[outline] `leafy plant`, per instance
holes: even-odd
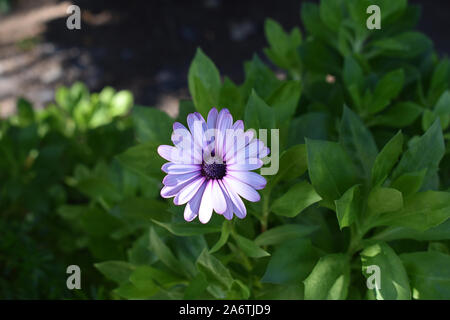
[[[82,83],[78,83],[69,88],[61,87],[55,97],[61,104],[52,105],[43,110],[34,111],[30,103],[22,98],[17,101],[17,114],[1,122],[0,139],[0,178],[1,182],[0,193],[0,227],[2,235],[0,261],[0,296],[4,298],[25,298],[34,299],[42,297],[53,298],[70,297],[74,295],[65,288],[61,287],[59,278],[65,278],[65,269],[74,258],[81,265],[89,265],[91,260],[80,257],[76,251],[78,234],[72,232],[72,227],[57,217],[56,212],[58,207],[67,203],[76,203],[82,201],[81,195],[65,183],[66,176],[70,176],[79,162],[90,166],[99,161],[110,161],[114,155],[129,146],[132,135],[130,120],[122,117],[132,105],[129,93],[124,91],[117,93],[111,88],[106,88],[99,94],[90,94]],[[80,108],[92,116],[81,119],[75,116]],[[94,288],[87,296],[102,296]],[[106,114],[105,119],[97,114]],[[87,272],[87,277],[94,277]]]
[[[17,286],[26,288],[27,272],[43,265],[35,256],[20,270],[21,257],[28,256],[27,246],[12,246],[19,238],[26,237],[26,242],[52,253],[62,251],[59,270],[69,261],[79,261],[89,274],[90,293],[83,288],[77,297],[140,299],[449,299],[450,220],[449,97],[450,72],[448,59],[438,57],[429,38],[413,29],[419,17],[418,9],[405,1],[323,0],[319,4],[305,3],[300,11],[305,32],[297,28],[287,32],[274,20],[267,20],[264,28],[269,45],[264,51],[272,66],[256,55],[244,64],[245,80],[240,85],[220,75],[217,66],[199,48],[189,68],[188,85],[193,100],[181,100],[177,119],[172,119],[160,110],[132,105],[132,97],[126,92],[115,93],[110,87],[91,95],[81,83],[57,92],[54,105],[36,114],[25,100],[18,101],[18,116],[2,122],[0,174],[2,181],[0,232],[5,229],[8,241],[1,243],[0,266],[5,278],[15,276]],[[160,197],[163,159],[157,153],[158,145],[170,144],[173,121],[186,124],[187,114],[197,111],[205,117],[212,107],[229,109],[235,119],[243,119],[246,129],[279,129],[279,171],[268,177],[259,202],[246,202],[247,217],[229,221],[215,214],[207,224],[183,220],[183,206],[176,206]],[[373,3],[381,8],[382,30],[368,30],[366,8]],[[0,295],[27,297],[31,291],[16,292],[5,282],[0,282]],[[56,232],[41,237],[28,230],[29,220],[35,231],[51,228]],[[377,274],[372,272],[374,266],[379,268],[380,286],[367,286]],[[286,77],[277,77],[272,67],[284,73]],[[60,297],[65,294],[60,291],[46,297]],[[35,287],[33,297],[43,294]],[[54,239],[65,240],[55,247]],[[44,267],[41,274],[48,275],[50,271]]]
[[[417,257],[444,260],[448,257],[448,219],[450,215],[450,194],[444,190],[448,187],[447,162],[444,131],[448,126],[447,101],[449,78],[446,60],[439,60],[429,39],[413,29],[418,16],[416,7],[407,5],[406,1],[375,1],[381,7],[383,30],[371,31],[366,28],[366,2],[329,0],[318,5],[307,3],[302,7],[302,18],[308,35],[303,38],[298,27],[286,33],[276,21],[268,20],[264,28],[270,45],[264,52],[276,66],[286,71],[286,80],[279,80],[257,55],[245,65],[246,79],[242,85],[236,85],[227,78],[223,80],[213,62],[200,49],[194,58],[189,73],[189,87],[194,102],[182,101],[178,121],[183,122],[187,113],[197,110],[205,117],[211,107],[228,108],[235,118],[243,118],[247,128],[261,129],[280,128],[281,143],[279,172],[269,178],[259,203],[247,203],[250,212],[245,219],[228,222],[215,218],[207,226],[181,222],[182,212],[170,204],[165,222],[154,220],[149,235],[150,247],[157,257],[153,265],[167,272],[177,273],[183,279],[170,289],[161,282],[159,294],[149,291],[142,298],[180,298],[229,298],[382,299],[449,298],[450,280],[444,276],[437,281],[422,281],[428,267]],[[118,157],[124,166],[145,176],[158,179],[155,145],[164,143],[165,137],[147,139]],[[381,288],[368,289],[365,278],[370,276],[366,268],[376,264],[381,270]],[[126,298],[139,293],[138,281],[131,290],[130,277],[120,282],[116,293]],[[186,260],[184,246],[196,254]],[[153,127],[154,121],[149,119],[143,130]],[[125,284],[129,290],[124,295],[120,288]]]

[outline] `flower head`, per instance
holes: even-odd
[[[162,145],[157,148],[160,156],[169,161],[162,166],[162,170],[167,174],[163,180],[164,186],[161,191],[161,196],[165,198],[174,197],[174,205],[186,204],[184,215],[185,221],[191,221],[198,216],[201,223],[207,223],[211,218],[213,211],[224,216],[227,220],[231,220],[234,214],[241,219],[246,216],[246,207],[241,197],[252,202],[260,201],[260,196],[256,190],[264,188],[267,181],[260,175],[251,171],[260,168],[263,164],[261,159],[269,154],[269,150],[262,141],[255,138],[253,130],[244,131],[244,125],[241,119],[235,122],[227,109],[218,110],[214,108],[208,113],[207,122],[198,112],[187,115],[188,129],[179,122],[174,123],[173,128],[172,140],[174,146]]]

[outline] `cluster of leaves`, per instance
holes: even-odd
[[[83,279],[81,296],[136,299],[450,299],[450,160],[448,147],[450,114],[450,63],[435,53],[431,41],[424,35],[413,30],[419,16],[418,7],[407,5],[406,0],[322,0],[319,4],[305,3],[300,10],[306,36],[297,27],[287,33],[275,20],[267,20],[265,27],[269,47],[265,49],[266,56],[286,77],[280,77],[258,56],[245,63],[245,81],[239,85],[221,75],[212,61],[199,48],[190,67],[188,81],[192,100],[181,101],[177,120],[185,124],[187,114],[197,110],[205,116],[211,107],[228,108],[236,119],[243,119],[247,129],[280,129],[279,172],[267,177],[268,182],[259,203],[247,203],[247,218],[228,221],[216,214],[207,225],[183,221],[183,209],[160,197],[163,159],[156,152],[158,145],[170,143],[173,120],[160,110],[135,106],[128,117],[117,117],[127,112],[132,101],[128,93],[116,93],[107,88],[97,95],[91,95],[79,84],[56,93],[56,104],[30,120],[31,108],[19,106],[18,119],[5,122],[3,130],[17,130],[17,139],[29,141],[29,131],[37,132],[36,144],[20,142],[21,152],[14,148],[13,133],[2,134],[2,195],[0,203],[4,212],[12,211],[0,220],[0,225],[11,218],[21,223],[30,220],[36,228],[49,228],[56,219],[61,226],[48,242],[65,239],[58,250],[65,251],[65,257],[93,278]],[[368,30],[366,8],[374,3],[381,8],[382,30]],[[368,290],[366,282],[374,265],[380,267],[381,287]],[[34,207],[33,194],[42,202],[44,187],[49,197],[43,208]],[[8,255],[14,257],[12,249],[18,235],[12,231]],[[42,150],[59,142],[60,154]],[[41,250],[47,245],[40,240],[27,242]],[[93,264],[108,279],[104,283],[93,268]],[[51,158],[38,167],[39,159],[46,154]],[[21,232],[31,239],[42,239],[37,235]],[[85,291],[93,283],[96,289],[93,294]],[[39,211],[46,219],[35,223]],[[0,265],[7,263],[1,250]],[[20,272],[14,267],[0,269]],[[0,282],[0,293],[7,286]]]
[[[119,286],[113,293],[124,298],[142,298],[363,299],[448,299],[450,295],[449,255],[450,235],[450,200],[449,183],[448,133],[450,106],[449,96],[450,72],[448,60],[439,58],[427,36],[413,30],[419,16],[417,7],[407,5],[406,1],[364,1],[323,0],[319,5],[308,3],[303,5],[301,13],[307,36],[303,39],[299,28],[286,33],[276,21],[267,20],[265,27],[269,47],[264,50],[269,60],[286,73],[281,79],[257,56],[245,64],[245,81],[239,86],[221,75],[212,61],[199,49],[190,67],[188,82],[193,101],[181,101],[178,121],[184,123],[188,112],[196,110],[205,116],[212,106],[227,107],[237,119],[242,118],[247,128],[280,128],[280,161],[278,174],[270,176],[259,203],[248,203],[248,217],[227,222],[218,215],[207,226],[182,222],[182,209],[165,202],[158,203],[158,209],[146,208],[148,227],[128,250],[128,260],[102,262],[96,267]],[[123,167],[151,180],[161,178],[160,161],[155,146],[169,142],[171,120],[156,110],[146,110],[148,117],[138,110],[140,122],[135,129],[140,143],[117,157]],[[382,30],[368,30],[366,8],[373,3],[381,7]],[[381,288],[368,289],[366,283],[373,265],[380,267]],[[132,256],[141,249],[144,261]],[[111,234],[118,232],[125,226],[126,217],[121,215],[123,225]],[[137,201],[128,212],[139,212]],[[123,212],[114,207],[109,212]]]
[[[110,161],[114,155],[131,145],[133,137],[130,120],[122,117],[133,105],[131,93],[124,91],[116,93],[112,88],[105,88],[100,94],[90,94],[84,84],[76,83],[71,88],[61,87],[56,94],[56,103],[43,110],[34,111],[30,103],[23,99],[19,99],[17,105],[17,114],[0,122],[0,211],[0,231],[2,239],[0,246],[0,296],[4,298],[60,298],[72,295],[61,286],[61,281],[65,276],[65,269],[70,263],[73,244],[77,236],[71,232],[72,227],[59,219],[55,213],[58,207],[68,202],[73,203],[83,201],[83,197],[65,182],[66,177],[72,174],[76,165],[82,163],[92,166],[99,161]]]

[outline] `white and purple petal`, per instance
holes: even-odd
[[[200,171],[196,171],[187,173],[179,174],[169,174],[164,177],[163,181],[162,181],[164,185],[169,186],[174,186],[189,180],[195,177],[200,177]]]
[[[163,172],[170,174],[181,174],[193,172],[202,170],[201,169],[201,165],[197,164],[177,164],[170,162],[164,164],[161,168]]]
[[[186,205],[184,212],[184,219],[189,222],[196,218],[198,214],[201,202],[206,185],[206,183],[203,183],[202,185],[196,193],[192,198]]]
[[[260,200],[260,196],[258,192],[253,188],[247,184],[233,177],[229,176],[224,176],[223,180],[226,184],[228,186],[234,191],[242,197],[249,201],[254,202],[256,202]]]
[[[215,129],[216,127],[217,120],[218,116],[218,111],[216,108],[212,108],[209,112],[207,118],[207,128],[210,129]]]
[[[262,168],[263,164],[262,160],[255,158],[252,158],[248,159],[243,159],[245,160],[239,163],[234,163],[228,164],[227,162],[227,172],[228,170],[235,171],[248,171],[257,169]]]
[[[206,186],[202,197],[201,202],[199,209],[199,218],[200,222],[204,224],[208,222],[211,218],[213,210],[213,204],[212,189],[213,183],[212,185],[213,180],[209,180],[206,184]]]
[[[204,134],[207,129],[206,123],[203,117],[197,112],[196,113],[192,113],[188,115],[187,120],[188,126],[191,133],[193,137],[194,141],[197,145],[198,146],[203,149],[205,141],[205,134]]]
[[[228,129],[230,129],[233,123],[233,119],[231,115],[227,109],[222,109],[219,113],[217,120],[217,128],[215,140],[215,154],[219,156],[219,157],[223,157],[225,153],[225,137]]]
[[[226,211],[227,207],[226,200],[221,188],[218,182],[218,180],[212,180],[212,192],[213,204],[213,208],[217,213],[222,214]]]
[[[205,182],[206,179],[203,177],[198,177],[197,180],[185,186],[177,195],[174,200],[175,205],[181,205],[186,203],[192,199]]]
[[[229,198],[233,204],[233,212],[241,219],[245,217],[247,212],[246,213],[246,208],[241,198],[240,197],[225,180],[221,180],[221,186],[225,189]]]
[[[266,186],[267,182],[265,178],[258,174],[258,173],[250,171],[229,171],[228,175],[242,182],[247,184],[253,188],[257,190],[261,190],[262,189]]]

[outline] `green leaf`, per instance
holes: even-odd
[[[373,239],[377,240],[390,241],[400,239],[413,239],[421,241],[450,240],[450,219],[447,219],[446,221],[440,224],[425,231],[419,231],[411,228],[394,226],[395,227],[389,227],[374,236]]]
[[[218,259],[213,256],[205,249],[198,258],[196,263],[198,270],[204,274],[210,284],[214,284],[227,289],[230,289],[233,279],[230,272]]]
[[[425,134],[412,143],[407,151],[403,155],[399,163],[392,173],[392,179],[395,179],[406,173],[420,171],[423,169],[427,169],[427,175],[433,174],[438,167],[440,161],[444,155],[445,151],[445,146],[441,128],[439,121],[435,121],[435,123],[429,128]]]
[[[305,144],[298,144],[282,152],[280,156],[280,160],[278,173],[270,180],[270,186],[272,187],[276,185],[279,181],[289,181],[299,177],[305,173],[307,169],[307,157],[306,148]]]
[[[307,32],[321,39],[327,40],[330,43],[332,43],[334,39],[334,35],[332,31],[324,24],[320,16],[320,10],[318,5],[314,3],[310,2],[303,2],[301,5],[301,20],[303,23]]]
[[[283,29],[279,23],[274,20],[269,18],[270,19],[266,19],[264,27],[265,27],[265,32],[267,39],[269,43],[273,49],[280,50],[280,52],[287,51],[287,49],[290,45],[289,40],[291,40],[288,35]],[[295,45],[300,45],[299,40]]]
[[[374,100],[372,100],[370,104],[368,109],[369,113],[373,114],[377,113],[381,111],[388,106],[391,100],[399,95],[403,87],[404,79],[405,78],[403,69],[399,69],[388,73],[380,79],[376,87],[373,94]]]
[[[112,99],[110,103],[110,108],[109,112],[112,117],[120,116],[124,115],[133,107],[134,101],[133,96],[131,92],[126,90],[124,90],[117,92],[112,98]]]
[[[265,273],[261,281],[267,283],[290,284],[296,283],[300,284],[307,276],[310,273],[319,257],[317,250],[312,246],[310,240],[304,239],[297,239],[281,244],[274,252],[271,257]]]
[[[301,86],[299,81],[284,81],[271,95],[267,101],[270,106],[272,106],[274,112],[277,118],[277,125],[287,125],[294,114],[295,114],[301,94]]]
[[[301,34],[298,28],[293,29],[290,34],[284,31],[280,24],[271,19],[266,19],[264,27],[266,37],[270,45],[270,48],[265,48],[264,51],[269,58],[278,66],[285,69],[298,68],[300,67],[300,60],[297,51],[297,49],[301,42]]]
[[[252,91],[245,110],[245,116],[244,120],[247,128],[251,128],[256,130],[261,129],[270,129],[275,128],[275,121],[276,119],[274,109],[266,104],[256,93],[255,91]]]
[[[340,143],[351,157],[361,172],[362,177],[367,177],[370,175],[370,171],[377,155],[378,151],[375,142],[371,133],[355,113],[345,106],[342,117],[340,131]]]
[[[376,115],[374,119],[371,120],[371,125],[388,126],[388,127],[401,128],[411,125],[419,117],[423,110],[421,106],[415,103],[411,102],[399,102],[388,108],[384,113]]]
[[[248,299],[251,293],[249,287],[239,280],[234,280],[231,285],[231,287],[228,291],[226,297],[226,299],[233,300],[244,300]]]
[[[80,181],[76,184],[76,188],[81,192],[92,199],[99,199],[103,198],[105,200],[109,202],[116,202],[120,201],[122,196],[112,183],[106,179],[94,177],[90,177]]]
[[[345,58],[344,64],[343,75],[344,84],[348,87],[355,85],[356,87],[356,93],[358,96],[361,92],[362,86],[364,83],[364,76],[363,71],[357,61],[353,56],[350,55]],[[360,99],[357,95],[355,103]]]
[[[428,250],[426,251],[434,251],[446,254],[448,255],[450,253],[449,250],[448,246],[443,242],[430,242],[428,245]]]
[[[215,245],[210,249],[209,253],[211,254],[218,251],[219,250],[227,243],[229,236],[231,232],[231,223],[228,221],[224,221],[222,225],[220,238],[219,239]]]
[[[178,260],[174,255],[170,249],[162,240],[153,228],[150,228],[150,242],[149,247],[162,262],[175,273],[179,275],[183,275],[183,270],[180,266],[180,262]]]
[[[343,196],[339,200],[335,200],[336,212],[340,228],[342,229],[351,225],[355,220],[359,211],[360,207],[360,185],[355,185],[346,191]]]
[[[165,288],[185,282],[183,279],[171,273],[149,266],[138,266],[132,273],[128,279],[138,288],[145,289],[149,289],[154,287],[157,289],[155,293],[160,290],[158,286],[161,286]]]
[[[220,90],[219,102],[218,105],[222,108],[227,108],[235,119],[242,119],[245,109],[243,98],[240,91],[239,87],[234,83],[227,77],[225,77],[223,84]]]
[[[368,197],[367,203],[369,212],[376,215],[379,214],[401,210],[403,207],[403,197],[401,192],[392,188],[376,187],[372,189]]]
[[[338,30],[344,18],[343,5],[343,0],[322,0],[319,7],[321,20],[322,20],[324,24],[328,26],[332,30]]]
[[[132,264],[139,265],[149,265],[157,261],[157,257],[149,250],[148,242],[149,244],[149,232],[147,231],[140,236],[137,240],[135,240],[131,248],[127,250],[128,259]]]
[[[153,287],[141,288],[137,288],[135,285],[130,282],[129,282],[121,284],[116,290],[112,291],[123,298],[133,300],[147,299],[154,295],[158,291]]]
[[[450,299],[450,268],[448,267],[450,264],[450,255],[445,254],[438,252],[418,252],[414,253],[407,253],[400,256],[411,281],[412,292],[415,299],[441,299],[446,300]]]
[[[337,41],[337,48],[340,53],[343,57],[347,57],[352,55],[353,51],[353,44],[354,42],[353,35],[347,22],[345,23],[347,24],[341,24],[338,30]]]
[[[350,271],[349,256],[342,254],[331,254],[320,258],[309,276],[304,280],[305,290],[305,300],[342,300],[346,298],[350,281]]]
[[[82,216],[85,211],[89,211],[89,207],[85,205],[62,205],[62,206],[58,208],[58,214],[65,219],[72,221],[78,219]]]
[[[398,132],[383,148],[376,158],[374,164],[372,168],[372,185],[375,186],[381,185],[386,179],[389,175],[392,169],[395,165],[397,163],[398,159],[402,152],[403,140],[403,136],[401,132]]]
[[[432,48],[432,41],[426,36],[420,32],[408,31],[388,38],[384,38],[377,40],[372,43],[373,47],[377,50],[379,54],[389,57],[405,58],[412,58],[417,56]]]
[[[389,22],[390,17],[401,12],[406,8],[407,4],[407,0],[390,1],[392,0],[359,0],[357,1],[345,1],[345,5],[346,4],[351,17],[354,22],[359,29],[357,29],[358,33],[369,32],[366,26],[366,21],[369,16],[366,12],[367,12],[367,8],[371,5],[379,5],[381,13],[382,29],[387,20]]]
[[[398,211],[389,213],[379,217],[376,225],[402,226],[424,231],[440,224],[450,218],[450,193],[447,192],[431,191],[430,191],[416,193],[413,197],[408,197],[405,201],[403,209]]]
[[[446,90],[441,96],[434,107],[433,111],[429,110],[425,110],[422,119],[422,127],[424,131],[428,129],[437,118],[441,119],[440,120],[442,129],[445,130],[449,126],[450,122],[450,91]]]
[[[301,45],[299,50],[303,65],[308,66],[309,71],[324,74],[340,74],[341,72],[342,59],[336,52],[332,50],[321,41],[315,38],[310,38]]]
[[[319,228],[315,225],[295,224],[286,224],[284,225],[278,226],[270,229],[262,233],[254,240],[256,245],[260,246],[275,245],[283,243],[293,239],[305,237],[311,234]]]
[[[381,242],[365,248],[361,253],[362,271],[363,275],[370,281],[370,278],[375,276],[378,274],[373,274],[369,267],[374,266],[379,267],[380,287],[376,287],[376,282],[374,283],[375,287],[373,291],[377,300],[406,300],[411,299],[411,292],[408,277],[401,261],[394,251],[385,242]]]
[[[428,91],[427,99],[428,105],[435,105],[435,104],[444,91],[448,89],[450,78],[450,63],[448,59],[444,57],[435,68],[433,73]]]
[[[196,300],[209,298],[211,296],[205,296],[207,295],[206,290],[208,286],[208,282],[205,275],[203,273],[199,272],[190,282],[188,286],[186,287],[183,299],[190,300]]]
[[[167,214],[168,207],[167,203],[159,200],[142,197],[128,197],[122,201],[112,208],[111,212],[113,215],[125,220],[133,219],[137,219],[146,221],[150,222],[150,219],[155,219],[160,221],[164,221],[168,219],[168,212]]]
[[[209,110],[213,107],[217,105],[219,98],[219,93],[221,85],[220,75],[218,70],[210,58],[206,56],[200,48],[198,48],[195,56],[190,66],[188,74],[188,86],[196,108],[203,116],[206,116]]]
[[[132,273],[130,277],[130,281],[134,286],[136,288],[139,290],[145,291],[145,295],[151,296],[157,293],[160,289],[153,280],[147,273],[146,267],[143,266],[139,267]],[[121,291],[123,295],[123,290],[119,290],[119,295]]]
[[[94,264],[95,268],[96,268],[107,278],[119,284],[127,282],[130,276],[135,269],[135,266],[127,262],[123,261],[108,261]]]
[[[138,174],[142,175],[146,177],[151,177],[155,178],[159,180],[163,178],[163,173],[160,169],[166,160],[160,157],[157,151],[159,144],[151,142],[147,142],[130,148],[125,151],[117,156],[117,158],[121,164],[125,167]]]
[[[417,172],[407,173],[399,177],[394,181],[392,182],[391,186],[396,189],[402,192],[404,197],[411,195],[419,191],[423,183],[426,173],[426,169]]]
[[[106,236],[110,235],[113,231],[117,230],[121,225],[121,221],[112,215],[97,206],[86,209],[78,219],[79,222],[83,231],[89,235],[94,236]]]
[[[304,289],[302,284],[285,285],[271,284],[267,283],[263,285],[263,288],[257,294],[256,299],[261,300],[304,300]]]
[[[425,132],[427,130],[438,117],[433,111],[427,109],[423,111],[422,118],[422,128]]]
[[[292,120],[289,130],[288,146],[305,143],[305,138],[318,139],[323,140],[327,140],[329,136],[330,129],[332,126],[332,122],[330,114],[319,112],[310,112],[303,115]]]
[[[298,183],[293,186],[285,193],[274,201],[271,208],[272,211],[281,216],[294,217],[300,213],[309,206],[323,199],[317,194],[312,186],[307,181],[303,181]]]
[[[450,121],[450,91],[446,90],[441,96],[436,104],[434,108],[434,112],[436,116],[440,118],[442,128],[443,128],[444,131],[449,125]]]
[[[155,108],[137,106],[133,108],[132,114],[132,118],[135,125],[136,134],[138,141],[142,143],[146,142],[150,142],[162,144],[169,144],[172,130],[172,126],[173,120],[164,112]]]
[[[255,244],[255,242],[244,237],[236,234],[234,234],[233,237],[238,245],[247,256],[253,258],[259,258],[263,257],[270,256],[270,254]]]
[[[306,142],[308,161],[309,176],[314,187],[317,193],[324,199],[331,201],[338,199],[352,186],[358,183],[357,172],[350,158],[341,145],[337,143],[317,140],[307,139]]]
[[[241,88],[242,90],[242,96],[246,99],[248,98],[254,89],[257,95],[263,99],[267,99],[275,89],[279,87],[280,83],[276,76],[269,67],[264,64],[259,57],[255,54],[252,60],[245,63],[245,74],[246,76],[245,81]]]
[[[107,105],[110,105],[112,100],[116,93],[116,90],[113,88],[109,86],[107,86],[102,89],[98,95],[98,99],[100,103]]]
[[[205,225],[192,222],[172,223],[165,223],[154,220],[152,221],[160,226],[164,228],[173,234],[179,236],[188,236],[205,234],[212,233],[220,232],[220,227],[212,225]]]
[[[17,101],[17,114],[19,122],[19,125],[24,126],[25,126],[29,125],[35,121],[35,114],[32,106],[31,103],[23,98],[19,98]]]

